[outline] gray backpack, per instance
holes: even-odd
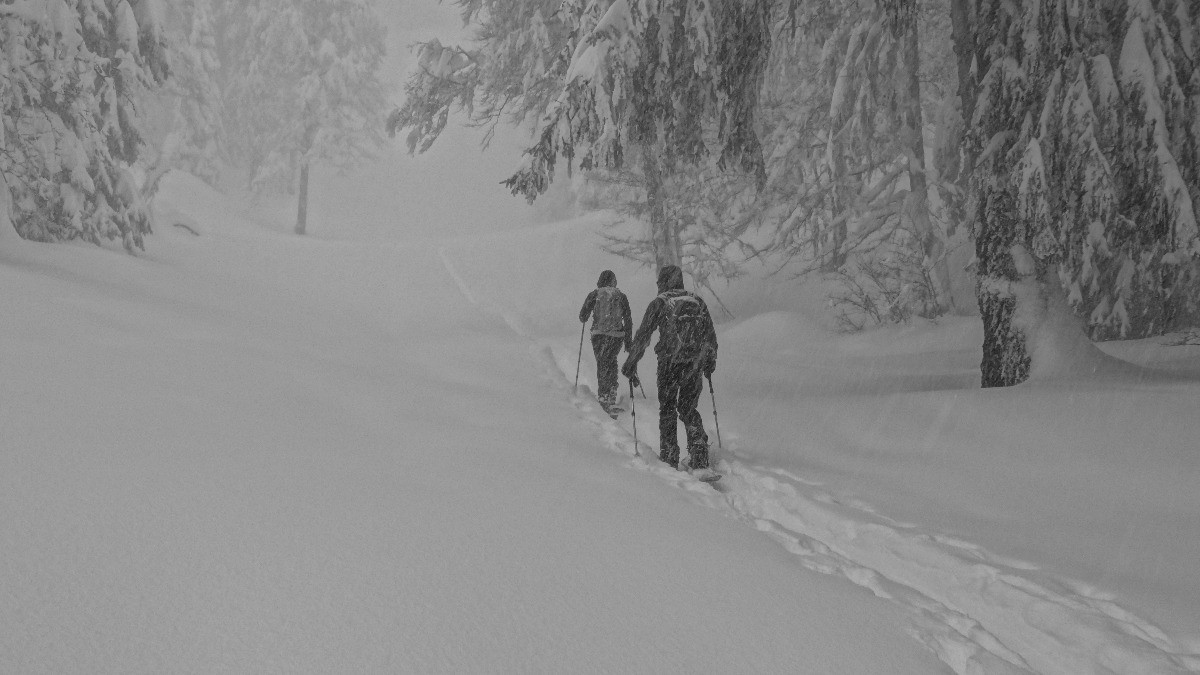
[[[618,298],[621,293],[614,287],[606,286],[597,289],[597,293],[593,313],[594,320],[591,332],[595,334],[606,333],[623,333],[625,328]]]
[[[705,353],[706,323],[702,305],[698,298],[693,294],[682,291],[668,291],[658,296],[665,301],[666,309],[660,328],[660,341],[666,344],[665,354],[672,363],[698,361]]]

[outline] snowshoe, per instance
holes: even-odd
[[[616,419],[625,411],[625,407],[621,398],[617,398],[615,401],[607,400],[600,400],[600,404],[602,408],[611,418]]]

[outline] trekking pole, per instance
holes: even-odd
[[[577,360],[577,370],[575,378],[574,392],[573,393],[577,395],[579,377],[580,371],[584,333],[586,329],[586,323],[581,323],[581,333],[579,347],[579,354]]]
[[[640,456],[640,450],[638,444],[636,418],[636,399],[634,393],[634,386],[633,381],[631,378],[629,381],[631,408],[631,413],[633,430],[635,445],[635,456]]]
[[[644,388],[639,382],[638,386],[642,393],[644,399],[648,399],[644,390]],[[632,391],[631,393],[631,398],[632,396]]]
[[[719,425],[719,420],[717,412],[717,408],[715,398],[715,392],[712,384],[711,375],[705,375],[708,381],[713,407],[714,422],[717,436],[719,450],[723,450],[721,440]]]

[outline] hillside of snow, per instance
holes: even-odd
[[[825,330],[807,295],[761,277],[723,293],[735,317],[718,326],[721,361],[700,408],[716,440],[711,401],[719,405],[718,491],[657,462],[652,355],[641,366],[648,398],[636,398],[638,441],[630,415],[611,421],[587,394],[595,369],[585,349],[579,393],[574,391],[579,306],[602,268],[614,269],[638,317],[653,293],[652,276],[597,249],[594,218],[484,232],[420,222],[408,237],[402,212],[388,238],[378,221],[331,224],[308,239],[183,175],[172,174],[155,205],[164,219],[138,258],[87,245],[36,245],[9,236],[0,240],[0,340],[0,672],[469,672],[1200,673],[1200,458],[1195,443],[1200,347],[1134,343],[1105,346],[1123,361],[1112,369],[1000,390],[978,389],[979,327],[971,318],[843,336]]]

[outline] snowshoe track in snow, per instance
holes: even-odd
[[[657,437],[656,411],[650,400],[638,406],[639,442],[636,449],[624,415],[618,420],[610,419],[591,395],[591,383],[581,378],[584,394],[574,393],[571,379],[577,357],[574,345],[555,345],[536,336],[512,312],[479,300],[455,269],[445,249],[440,250],[442,262],[468,301],[499,317],[518,334],[530,340],[549,384],[565,393],[582,418],[611,450],[632,458],[629,463],[693,494],[698,503],[723,511],[779,542],[807,569],[844,578],[908,609],[913,618],[912,635],[958,674],[1027,673],[1078,675],[1089,673],[1152,674],[1200,673],[1200,654],[1187,653],[1157,627],[1119,606],[1106,593],[1082,583],[1057,579],[1032,564],[995,555],[976,545],[950,536],[924,532],[914,525],[892,521],[859,500],[842,500],[821,491],[821,484],[781,469],[758,466],[737,458],[736,448],[726,448],[716,468],[724,475],[719,489],[658,461],[656,450],[643,439]]]

